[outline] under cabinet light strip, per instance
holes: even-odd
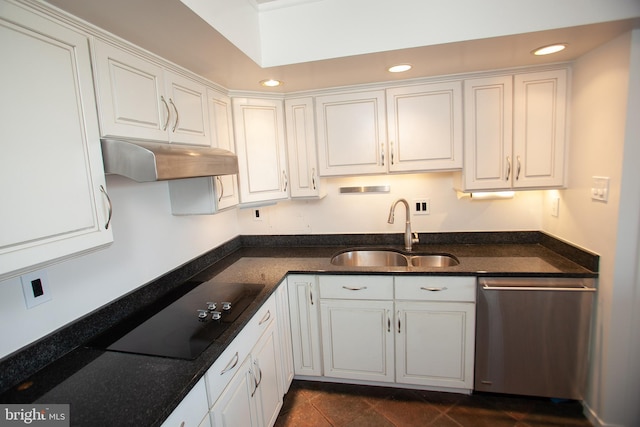
[[[344,187],[340,187],[340,193],[390,193],[390,185],[382,185],[380,186],[364,186]]]

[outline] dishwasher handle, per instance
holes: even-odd
[[[498,286],[487,284],[482,285],[483,290],[488,291],[492,290],[499,291],[561,291],[584,292],[596,292],[596,288],[590,287],[584,285],[573,287],[561,287],[539,286]]]

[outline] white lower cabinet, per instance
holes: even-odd
[[[208,408],[205,381],[203,377],[193,388],[166,420],[161,427],[210,427],[211,425],[208,415]]]
[[[205,375],[210,411],[210,421],[213,426],[256,426],[260,427],[273,425],[282,406],[284,391],[282,367],[282,354],[290,349],[281,348],[279,333],[280,329],[277,318],[277,294],[273,294],[212,366]]]
[[[320,347],[319,309],[319,295],[316,275],[297,275],[288,275],[287,281],[289,298],[289,309],[294,368],[295,375],[310,376],[322,376],[322,359]]]
[[[435,389],[470,391],[473,386],[473,372],[475,325],[475,277],[348,275],[319,275],[321,333],[323,372],[324,377],[373,382],[403,384]]]

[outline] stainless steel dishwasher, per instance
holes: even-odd
[[[595,279],[571,278],[478,278],[477,300],[475,377],[474,390],[481,391],[582,400],[586,377],[592,306],[595,290]]]

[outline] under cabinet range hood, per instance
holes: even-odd
[[[237,156],[233,153],[223,149],[199,146],[185,145],[135,140],[107,139],[101,139],[101,143],[105,173],[121,175],[139,182],[144,182],[234,174],[238,174],[238,163]]]

